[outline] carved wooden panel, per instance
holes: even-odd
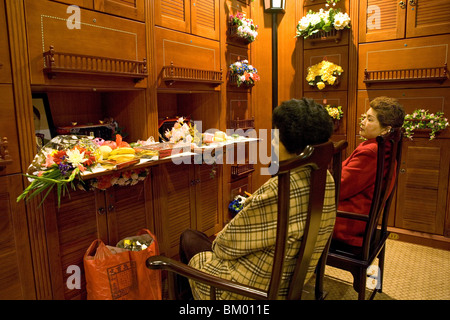
[[[405,3],[404,7],[399,4],[399,1],[395,0],[367,0],[363,1],[360,1],[360,25],[359,42],[365,42],[403,38],[405,33],[406,9],[406,3],[409,1],[402,1]]]
[[[49,50],[50,45],[54,46],[55,51],[76,54],[90,55],[98,57],[143,61],[146,56],[146,43],[145,24],[89,10],[80,9],[78,29],[69,23],[72,13],[66,13],[67,5],[41,0],[25,1],[26,6],[28,41],[28,51],[30,63],[32,84],[60,84],[78,86],[97,83],[96,78],[91,76],[59,76],[51,80],[42,73],[45,66],[43,53]],[[107,81],[103,78],[104,86],[114,86],[115,81],[117,86],[145,86],[147,81],[142,81],[135,85],[133,81],[129,79],[114,81],[107,77]]]
[[[196,0],[192,2],[191,11],[191,21],[192,33],[201,36],[216,40],[219,40],[219,0]]]
[[[145,21],[145,17],[144,0],[94,0],[94,8],[97,10],[116,15],[132,19],[141,21]]]
[[[154,0],[155,10],[155,23],[156,25],[180,31],[186,32],[190,32],[190,0]]]
[[[414,140],[405,142],[403,149],[401,170],[399,175],[396,212],[395,226],[411,230],[443,235],[444,231],[446,208],[448,208],[447,189],[448,191],[448,178],[450,162],[450,140],[446,139],[441,139],[430,141],[426,138],[414,138]]]
[[[450,21],[448,17],[448,13],[450,10],[450,2],[445,0],[416,0],[414,1],[409,1],[408,6],[406,34],[407,37],[426,36],[426,35],[443,34],[450,32]]]
[[[449,62],[450,53],[449,49],[450,43],[450,35],[442,35],[423,38],[419,38],[399,40],[384,42],[361,44],[359,48],[358,89],[366,89],[367,85],[364,82],[364,71],[395,70],[399,69],[404,70],[426,68],[442,67]],[[433,87],[450,86],[450,79],[443,82],[423,81],[406,81],[402,82],[392,82],[376,83],[370,84],[370,89],[391,88],[428,87]]]
[[[195,169],[197,178],[199,182],[196,185],[196,202],[197,230],[205,233],[209,236],[214,235],[216,226],[219,222],[218,209],[218,173],[218,165],[213,165],[203,164],[201,165],[196,165]]]

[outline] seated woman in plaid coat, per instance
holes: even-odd
[[[216,238],[212,243],[205,234],[192,230],[187,230],[180,236],[180,259],[191,266],[213,275],[262,289],[267,289],[271,275],[276,235],[277,199],[277,186],[278,180],[276,176],[269,179],[250,197],[246,199],[243,209],[218,233]],[[320,144],[328,141],[333,131],[333,125],[330,117],[325,109],[311,100],[304,98],[300,100],[293,99],[285,102],[273,110],[272,121],[275,129],[279,129],[279,161],[285,160],[296,156],[308,145]],[[292,172],[290,180],[291,194],[290,220],[287,251],[288,261],[294,258],[298,252],[302,238],[308,203],[310,168],[301,168]],[[333,229],[335,220],[334,182],[332,176],[328,172],[322,220],[315,250],[306,281],[312,275],[321,253]],[[190,281],[193,298],[198,299],[209,299],[209,286]],[[287,295],[287,281],[292,273],[293,265],[288,262],[284,267],[282,284],[280,290],[280,297]],[[217,290],[217,299],[242,299],[243,297],[229,292]],[[191,298],[188,281],[184,278],[179,280],[179,287],[183,287],[189,294],[179,297],[184,299]],[[271,144],[277,143],[277,133]]]

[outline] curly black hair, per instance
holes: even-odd
[[[321,105],[317,103],[312,99],[302,98],[301,100],[297,99],[293,99],[283,102],[273,110],[272,119],[272,123],[275,128],[279,129],[279,137],[288,152],[298,154],[302,152],[307,145],[313,145],[323,143],[329,140],[333,132],[333,123],[331,118],[326,109]]]

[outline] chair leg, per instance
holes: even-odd
[[[367,272],[365,268],[360,268],[358,274],[359,281],[358,286],[358,300],[365,300],[365,296],[366,286],[367,276],[366,272]]]
[[[385,254],[385,247],[386,249],[385,245],[382,250],[380,252],[378,256],[379,261],[378,265],[379,269],[378,271],[379,271],[378,279],[379,283],[377,287],[378,287],[378,292],[382,292],[382,289],[384,277],[383,270],[384,272]]]

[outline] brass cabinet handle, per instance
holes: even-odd
[[[407,4],[403,1],[401,1],[400,0],[399,5],[402,9],[405,9],[406,5]]]
[[[411,6],[415,6],[417,4],[416,1],[417,0],[409,0],[409,2]]]
[[[105,214],[105,208],[101,207],[98,209],[98,214],[101,215]]]

